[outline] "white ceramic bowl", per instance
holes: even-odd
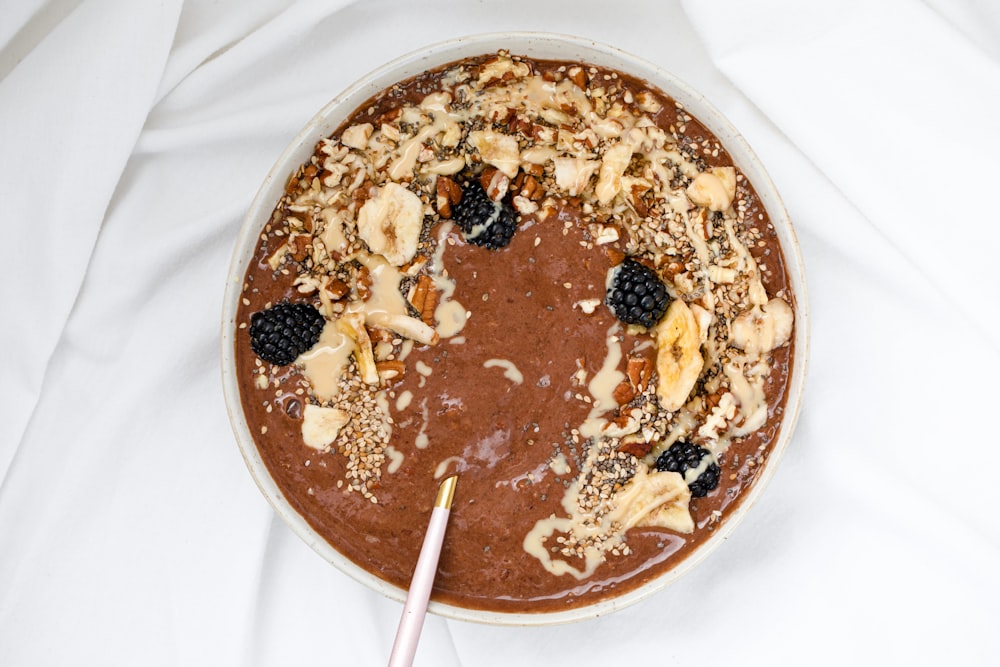
[[[454,619],[502,625],[543,625],[569,622],[597,617],[628,606],[664,588],[697,565],[727,537],[766,488],[790,440],[800,410],[809,350],[809,329],[805,272],[795,233],[775,187],[754,153],[734,127],[700,94],[663,69],[609,46],[574,37],[542,33],[502,33],[471,36],[435,44],[394,60],[357,81],[318,112],[296,136],[271,169],[251,205],[237,241],[225,293],[222,328],[222,375],[226,404],[240,450],[253,477],[270,504],[295,533],[324,558],[356,580],[394,600],[404,601],[405,591],[382,580],[354,564],[329,545],[288,503],[265,467],[243,416],[235,371],[234,352],[236,317],[243,278],[261,231],[282,194],[288,176],[310,157],[318,140],[334,132],[355,109],[379,91],[399,81],[450,62],[503,49],[534,58],[584,62],[625,72],[648,82],[675,99],[717,136],[739,169],[749,178],[768,212],[784,251],[789,279],[795,295],[795,352],[784,419],[778,438],[760,476],[739,505],[711,537],[690,553],[680,564],[653,581],[626,594],[573,610],[540,614],[501,613],[468,609],[431,601],[429,611]]]

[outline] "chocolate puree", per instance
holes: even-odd
[[[718,489],[689,503],[697,528],[689,536],[653,528],[634,528],[626,536],[631,555],[609,556],[589,580],[551,574],[522,547],[525,534],[538,519],[563,514],[561,499],[582,463],[584,444],[574,443],[570,432],[584,421],[592,408],[574,377],[581,365],[592,377],[605,361],[607,333],[618,321],[604,304],[606,273],[620,244],[585,248],[590,239],[576,202],[562,199],[557,213],[540,222],[536,215],[524,215],[509,247],[493,252],[465,242],[456,227],[449,230],[443,261],[457,288],[453,298],[472,313],[458,337],[414,348],[406,359],[407,373],[387,391],[394,422],[390,445],[402,458],[390,473],[385,462],[374,502],[345,490],[346,459],[336,452],[321,453],[302,444],[301,415],[308,397],[295,366],[273,370],[278,383],[262,390],[253,383],[258,365],[244,329],[237,338],[236,354],[244,411],[264,461],[288,501],[332,545],[355,563],[400,587],[408,586],[437,488],[443,476],[458,473],[459,481],[434,591],[434,599],[465,607],[512,612],[543,612],[576,607],[629,591],[676,565],[696,545],[709,538],[718,521],[735,508],[760,471],[780,424],[792,354],[790,344],[772,351],[772,371],[766,387],[769,417],[765,427],[734,442],[720,458],[723,479]],[[246,274],[244,298],[237,321],[247,323],[251,314],[281,300],[302,300],[289,276],[273,271],[266,261],[281,240],[265,235]],[[755,259],[769,268],[761,277],[769,295],[781,292],[790,300],[781,251],[762,209],[751,191],[747,216],[757,221],[764,238],[750,249]],[[418,99],[433,87],[434,74],[375,102],[380,110],[403,98]],[[624,335],[622,349],[625,354],[652,338],[641,333]],[[675,122],[675,106],[666,104],[655,120],[665,128]],[[519,382],[505,376],[506,365],[484,366],[489,359],[509,362],[522,374]],[[709,134],[695,121],[688,121],[686,134],[696,143]],[[728,164],[725,152],[703,158],[708,165]],[[586,298],[602,302],[590,315],[578,306]],[[571,470],[554,470],[550,462],[561,453]],[[641,92],[647,85],[622,77],[623,84]],[[449,222],[437,222],[429,234],[436,239]],[[652,357],[656,349],[647,344],[645,355]],[[554,71],[558,62],[538,65]],[[421,361],[430,373],[416,371]]]

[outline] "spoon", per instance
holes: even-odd
[[[412,663],[424,621],[449,516],[458,476],[453,474],[441,483],[408,592],[389,661],[389,667],[409,667]]]

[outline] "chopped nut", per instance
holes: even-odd
[[[617,227],[613,225],[606,225],[601,227],[594,239],[594,243],[597,245],[603,245],[620,240],[620,233]]]
[[[654,442],[648,442],[638,434],[622,437],[618,451],[624,453],[629,454],[641,459],[648,455],[654,446]]]
[[[303,235],[294,236],[293,242],[293,246],[291,250],[291,256],[295,261],[300,262],[310,255],[311,243],[310,237]]]
[[[626,257],[625,253],[616,247],[608,246],[606,251],[609,259],[612,266],[616,266],[622,263]]]
[[[380,129],[383,136],[392,141],[399,143],[401,136],[399,129],[393,125],[388,123],[383,123]]]
[[[420,319],[426,324],[433,327],[435,324],[434,314],[437,307],[439,297],[434,285],[433,280],[430,276],[425,274],[418,277],[410,302],[420,314]]]
[[[358,271],[356,282],[357,291],[362,300],[367,300],[371,293],[371,289],[373,282],[369,270],[366,266],[362,265]]]
[[[394,333],[386,329],[378,327],[373,327],[368,330],[370,339],[374,343],[380,343],[391,342],[395,337]]]
[[[653,365],[651,360],[644,356],[630,356],[627,361],[626,374],[632,386],[637,392],[641,392],[647,385],[651,378]]]
[[[531,163],[526,163],[521,166],[522,171],[527,175],[537,178],[541,178],[544,174],[544,169],[541,164]]]
[[[533,131],[534,124],[526,117],[520,114],[512,113],[508,119],[508,128],[511,133],[519,133],[525,136],[531,136]]]
[[[273,270],[277,270],[282,264],[290,251],[289,245],[285,243],[278,247],[268,260],[269,265]]]
[[[672,281],[677,275],[685,272],[684,264],[676,260],[666,261],[666,262],[663,266],[659,267],[659,272],[662,278]],[[663,260],[669,260],[669,257],[664,256]]]
[[[662,107],[656,99],[656,96],[649,91],[642,91],[635,96],[635,99],[640,109],[649,113],[657,113]]]
[[[644,217],[648,215],[649,211],[648,206],[643,196],[650,189],[639,183],[633,183],[628,194],[629,200],[638,215]]]
[[[326,284],[324,288],[331,300],[336,301],[344,297],[349,293],[350,289],[346,282],[340,279],[333,279]]]
[[[613,393],[613,397],[618,404],[619,405],[625,405],[631,401],[636,396],[636,392],[632,384],[629,380],[624,380],[615,387]]]
[[[379,377],[384,381],[401,379],[405,374],[405,365],[403,361],[399,360],[386,360],[375,363]]]
[[[480,182],[484,190],[489,198],[494,201],[500,201],[506,195],[511,183],[511,178],[495,167],[487,166],[480,175]]]
[[[704,409],[708,412],[712,411],[716,407],[718,406],[722,396],[726,392],[721,389],[717,389],[717,390],[707,395],[704,401]]]
[[[544,197],[545,191],[539,182],[534,176],[527,174],[522,174],[523,178],[519,188],[518,195],[533,201],[538,201]]]
[[[439,214],[444,218],[451,218],[452,213],[451,207],[461,201],[462,194],[461,187],[453,180],[446,176],[439,176],[436,180],[436,207]]]
[[[539,208],[538,204],[520,195],[518,195],[512,198],[512,203],[516,211],[523,215],[527,215],[536,212]]]
[[[480,67],[479,78],[479,84],[483,86],[488,86],[500,81],[507,81],[517,78],[522,78],[528,75],[531,71],[527,63],[513,61],[509,56],[500,56],[485,63]]]
[[[361,185],[351,192],[351,200],[357,205],[358,209],[371,197],[375,188],[374,184],[370,179],[365,178]]]
[[[589,82],[589,77],[583,67],[578,66],[574,66],[567,71],[568,78],[579,88],[583,90],[587,89]]]
[[[710,219],[705,208],[700,208],[692,215],[694,227],[701,235],[704,240],[710,240],[712,236],[712,229]]]

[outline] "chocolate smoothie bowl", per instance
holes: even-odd
[[[440,480],[455,473],[459,480],[430,610],[454,618],[502,624],[545,624],[595,617],[631,603],[675,580],[720,543],[760,493],[791,436],[803,387],[808,340],[804,273],[793,231],[772,184],[743,140],[702,98],[661,70],[611,48],[563,36],[521,34],[479,36],[438,45],[390,64],[358,83],[321,111],[281,157],[252,205],[238,243],[225,301],[222,372],[228,407],[241,450],[259,487],[285,521],[320,554],[353,577],[397,600],[405,597]]]

